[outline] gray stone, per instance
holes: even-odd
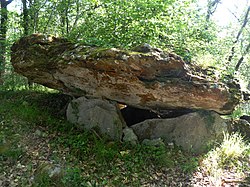
[[[102,135],[104,135],[113,140],[120,140],[122,136],[122,132],[123,122],[116,103],[105,100],[97,99],[88,99],[84,97],[80,97],[80,98],[73,100],[68,106],[66,114],[67,116],[68,121],[75,124],[81,129],[85,129],[89,130],[93,129],[95,130]]]
[[[133,144],[131,145],[136,145],[138,141],[138,138],[134,132],[133,129],[129,128],[125,128],[124,130],[123,128],[123,136],[124,134],[123,139],[123,141],[126,142]]]
[[[59,166],[55,166],[54,168],[50,168],[50,170],[48,172],[49,177],[51,178],[55,176],[59,176],[61,174],[62,170],[63,169]]]
[[[216,141],[222,140],[223,136],[223,132],[227,132],[227,127],[226,120],[222,119],[218,114],[214,112],[209,112],[201,111],[187,114],[176,118],[162,119],[152,119],[136,124],[131,127],[140,140],[149,139],[153,139],[162,138],[165,144],[167,145],[173,141],[177,146],[181,146],[184,150],[199,153],[206,151],[207,147]]]
[[[52,162],[45,162],[47,163],[43,163],[39,165],[34,174],[35,174],[34,176],[29,179],[32,181],[34,181],[37,176],[39,176],[44,175],[44,174],[49,176],[51,178],[57,178],[63,175],[64,173],[64,169],[61,165],[50,163]]]
[[[35,132],[36,135],[38,136],[42,136],[42,130],[41,132],[38,128]]]
[[[46,133],[41,131],[42,130],[37,129],[34,133],[36,135],[41,137],[45,137],[44,138],[48,136]]]

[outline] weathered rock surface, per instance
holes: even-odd
[[[11,61],[16,72],[26,76],[29,80],[58,90],[62,90],[65,93],[76,96],[85,96],[97,98],[104,98],[126,104],[138,108],[151,109],[157,111],[168,108],[186,108],[212,110],[222,114],[231,113],[241,96],[238,85],[231,80],[225,84],[212,75],[208,76],[206,71],[194,65],[185,63],[181,58],[174,54],[147,46],[147,50],[126,51],[112,48],[107,49],[71,43],[65,39],[37,34],[29,36],[22,38],[12,46]]]
[[[126,142],[131,144],[134,145],[138,143],[138,138],[133,131],[133,129],[127,127],[123,129],[123,142]]]
[[[73,100],[72,101],[68,106],[67,111],[67,119],[72,123],[76,124],[79,129],[89,129],[87,130],[93,129],[95,130],[102,135],[104,135],[109,138],[113,140],[121,140],[122,134],[122,129],[124,125],[121,117],[119,114],[119,110],[117,106],[116,107],[116,103],[105,100],[95,99],[88,99],[84,97],[80,97],[80,98]]]
[[[207,146],[215,141],[218,141],[223,138],[223,132],[227,132],[227,127],[226,120],[222,119],[218,114],[214,112],[201,111],[187,114],[176,118],[162,119],[151,119],[131,126],[137,136],[140,139],[138,140],[151,139],[149,140],[161,138],[166,145],[173,142],[178,146],[181,146],[184,150],[191,151],[196,153],[200,153],[206,150]]]

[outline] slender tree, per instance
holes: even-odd
[[[206,21],[209,22],[210,21],[210,17],[213,15],[217,8],[219,3],[221,3],[221,0],[208,0],[208,4],[206,17]]]
[[[243,54],[239,60],[238,61],[235,67],[235,71],[238,71],[240,67],[241,63],[242,64],[245,57],[250,51],[250,44],[249,42]]]
[[[7,0],[9,1],[4,0],[0,0],[1,6],[1,12],[0,31],[0,85],[3,84],[3,79],[2,77],[4,73],[6,61],[6,39],[7,27],[8,13],[7,6],[14,0]]]
[[[233,42],[233,47],[231,49],[231,53],[228,58],[228,60],[227,58],[228,64],[230,64],[235,54],[235,45],[238,43],[243,31],[247,24],[249,20],[250,8],[250,6],[249,6],[245,14],[243,22],[241,27],[237,34],[236,38]],[[244,57],[244,54],[243,57],[242,62],[240,59],[238,62],[235,68],[236,71],[237,69],[238,71],[239,67],[243,61]],[[248,54],[249,49],[247,46],[248,49],[246,51]]]
[[[28,35],[29,33],[29,24],[28,15],[27,0],[22,0],[23,10],[23,23],[24,35]]]
[[[27,12],[29,19],[29,21],[27,25],[28,25],[29,31],[33,33],[38,32],[39,24],[39,14],[41,10],[42,6],[44,8],[46,4],[47,0],[45,2],[40,0],[28,0],[29,8],[27,8]],[[26,6],[27,4],[27,0],[26,1]]]
[[[61,5],[59,9],[60,9],[59,12],[61,19],[61,23],[62,35],[66,34],[67,36],[69,33],[69,11],[71,3],[70,0],[65,0],[61,2]]]

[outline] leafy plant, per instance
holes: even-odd
[[[243,115],[244,112],[243,111],[240,107],[237,107],[230,116],[231,116],[232,119],[236,119]]]
[[[62,184],[61,185],[65,187],[92,187],[97,186],[94,181],[88,181],[83,175],[82,177],[82,172],[80,168],[75,167],[73,168],[67,168],[64,175],[61,180]]]

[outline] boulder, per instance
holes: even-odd
[[[148,44],[131,51],[112,48],[103,48],[72,43],[65,39],[39,34],[35,34],[21,38],[11,46],[11,61],[15,71],[25,76],[32,82],[38,83],[48,87],[62,91],[67,94],[79,97],[84,96],[95,98],[102,98],[119,102],[133,107],[157,111],[158,113],[162,110],[183,108],[213,110],[221,114],[227,114],[232,112],[241,97],[238,84],[230,77],[223,76],[223,80],[212,72],[201,68],[191,63],[185,63],[179,56],[157,48],[153,48]]]
[[[238,132],[239,133],[247,140],[249,141],[250,139],[250,116],[245,116],[247,115],[239,117],[242,119],[234,120],[232,121],[229,126],[229,132],[232,133]]]
[[[216,112],[203,111],[191,113],[176,118],[162,119],[151,119],[131,126],[138,138],[142,141],[145,139],[149,139],[152,140],[160,138],[163,140],[166,145],[173,142],[178,146],[181,146],[184,150],[199,153],[206,151],[208,147],[216,141],[219,141],[223,139],[223,133],[227,131],[227,127],[226,120],[222,119]]]
[[[84,97],[79,98],[71,101],[71,102],[68,106],[66,114],[68,120],[72,123],[76,124],[79,129],[95,130],[96,132],[110,139],[115,140],[121,140],[122,134],[122,129],[124,125],[123,121],[121,117],[119,109],[116,103],[111,101],[96,99],[88,99]]]

